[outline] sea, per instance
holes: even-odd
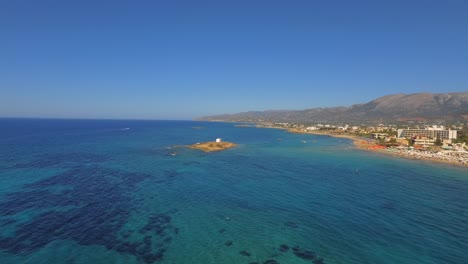
[[[173,121],[23,119],[0,119],[0,263],[86,264],[90,263],[163,264],[251,264],[300,263],[329,264],[397,263],[419,264],[468,263],[468,170],[462,167],[390,156],[355,149],[351,140],[317,135],[290,134],[284,130],[237,126],[233,123]],[[220,152],[207,153],[185,147],[196,142],[213,141],[217,138],[236,143],[237,147]]]

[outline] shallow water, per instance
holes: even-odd
[[[1,119],[0,127],[0,263],[261,263],[465,263],[468,258],[468,177],[466,168],[403,159],[354,150],[350,140],[322,136],[289,134],[281,130],[236,127],[232,124],[177,121],[30,120]],[[218,137],[240,144],[236,148],[216,153],[205,153],[180,146],[192,143],[213,140]]]

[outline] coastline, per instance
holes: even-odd
[[[442,164],[451,165],[464,168],[468,168],[468,152],[461,153],[459,154],[465,157],[459,158],[448,155],[439,155],[436,153],[431,153],[426,151],[395,149],[397,148],[387,148],[379,146],[372,141],[372,139],[360,137],[355,135],[345,134],[341,134],[313,131],[305,131],[301,129],[270,126],[265,126],[257,123],[251,123],[257,128],[265,128],[285,130],[290,133],[319,135],[324,136],[328,136],[338,138],[344,138],[352,140],[355,148],[361,150],[367,151],[379,154],[387,155],[399,158],[414,160],[419,160],[429,162],[434,162]],[[214,122],[220,122],[235,123],[237,122],[217,121],[211,121]]]
[[[361,150],[402,158],[414,160],[419,160],[435,162],[439,163],[446,164],[454,165],[459,167],[468,168],[468,154],[463,158],[442,154],[435,153],[423,152],[416,150],[412,150],[391,148],[387,148],[381,147],[373,143],[370,139],[348,134],[345,135],[341,134],[329,133],[325,133],[313,131],[305,131],[297,129],[287,129],[288,133],[305,134],[309,134],[327,136],[339,138],[344,138],[352,140],[355,148]],[[462,153],[454,153],[460,155]]]

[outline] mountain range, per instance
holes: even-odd
[[[345,123],[360,123],[392,121],[433,121],[437,120],[444,121],[468,121],[468,92],[457,92],[455,93],[443,93],[439,94],[427,93],[405,94],[396,94],[384,96],[362,104],[356,104],[348,107],[340,106],[338,107],[314,108],[302,110],[280,110],[252,111],[233,114],[227,114],[202,117],[196,120],[211,121],[248,122],[281,122],[312,123],[316,122]]]

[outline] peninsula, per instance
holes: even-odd
[[[188,146],[190,147],[188,148],[201,150],[205,152],[213,152],[225,150],[237,146],[236,144],[229,142],[204,142],[202,143],[198,143]]]

